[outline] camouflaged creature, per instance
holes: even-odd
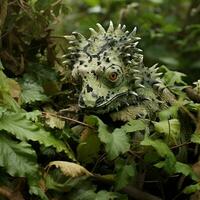
[[[88,40],[82,35],[80,33],[74,32],[70,39],[69,54],[66,55],[66,62],[69,66],[73,66],[72,76],[76,79],[82,81],[81,85],[82,89],[79,96],[79,107],[85,111],[100,114],[110,113],[114,121],[115,120],[121,120],[125,121],[137,117],[155,117],[155,113],[167,105],[171,100],[173,96],[165,87],[160,78],[160,74],[156,65],[149,68],[145,67],[143,63],[143,55],[141,54],[142,50],[136,47],[140,38],[136,36],[136,28],[131,32],[125,30],[126,27],[120,25],[115,29],[111,21],[107,31],[99,24],[97,24],[98,30],[96,31],[90,27],[91,35]]]

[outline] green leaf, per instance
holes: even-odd
[[[138,131],[145,130],[145,129],[147,126],[147,125],[144,120],[132,120],[128,122],[123,126],[120,128],[122,129],[127,133]]]
[[[180,123],[178,119],[173,119],[169,120],[166,120],[158,122],[152,122],[154,123],[155,131],[159,133],[164,133],[166,137],[171,143],[176,144],[177,144],[177,141],[180,137]]]
[[[97,134],[93,133],[90,133],[86,139],[78,145],[77,149],[77,153],[78,159],[79,161],[88,164],[86,163],[91,163],[95,161],[98,157],[98,154],[100,150],[100,142],[98,137]]]
[[[95,200],[106,200],[107,199],[112,200],[117,198],[117,194],[113,192],[110,192],[102,190],[100,191],[96,194]]]
[[[65,183],[65,189],[66,187],[69,192],[67,195],[65,199],[70,200],[94,200],[96,195],[95,190],[96,190],[96,186],[89,181],[85,176],[77,178],[72,179],[68,179]]]
[[[35,8],[38,10],[44,10],[50,7],[53,2],[53,0],[44,0],[42,1],[36,1],[35,4]]]
[[[161,121],[168,120],[171,118],[176,118],[178,114],[178,111],[179,107],[174,105],[172,106],[170,106],[170,107],[166,109],[161,111],[160,113],[159,111],[159,117]]]
[[[193,180],[198,181],[198,177],[194,172],[192,168],[188,165],[180,162],[176,162],[175,169],[176,173],[181,173],[186,176],[187,176],[189,175]]]
[[[131,180],[135,175],[135,167],[132,165],[122,165],[120,169],[118,169],[116,177],[116,186],[115,184],[116,190],[119,190],[125,187]]]
[[[200,133],[197,133],[197,132],[193,134],[191,138],[191,142],[195,143],[200,144]]]
[[[29,140],[36,141],[42,144],[46,147],[52,146],[56,148],[57,152],[59,152],[64,151],[68,157],[72,159],[72,160],[76,160],[71,149],[66,146],[63,142],[58,139],[55,138],[51,133],[46,131],[42,128],[38,126],[34,123],[26,118],[24,113],[16,113],[6,112],[0,119],[0,130],[5,130],[10,133],[11,133],[17,137],[15,138],[17,138],[23,141],[27,141]]]
[[[107,141],[105,142],[106,146],[105,147],[106,151],[108,154],[108,156],[111,160],[116,158],[121,152],[122,154],[126,152],[130,149],[129,139],[125,132],[123,130],[116,128],[111,134],[107,135]],[[104,139],[105,138],[105,134],[103,133],[101,133],[101,136],[99,133],[100,141],[101,139],[102,134]]]
[[[22,90],[21,97],[22,103],[32,103],[38,101],[46,101],[48,98],[44,93],[43,87],[36,82],[32,80],[28,79],[27,79],[21,83]]]
[[[82,189],[84,184],[83,181],[88,179],[88,177],[86,176],[82,176],[74,178],[68,178],[64,177],[62,172],[58,171],[54,171],[54,173],[50,175],[51,174],[49,174],[43,178],[45,178],[45,182],[46,188],[53,190],[58,191],[60,192],[73,190],[77,185],[82,186],[81,189]],[[61,180],[63,181],[60,181]]]
[[[32,149],[31,145],[25,142],[16,142],[3,136],[4,135],[0,135],[0,155],[1,153],[0,160],[0,166],[4,167],[9,174],[13,176],[25,177],[28,176],[36,176],[38,173],[38,167],[36,155],[35,151]]]
[[[107,139],[107,135],[110,135],[110,131],[109,133],[107,125],[102,122],[97,116],[88,116],[85,118],[85,122],[93,126],[97,126],[98,128],[99,136],[102,142],[106,143]]]
[[[9,95],[10,92],[9,87],[8,80],[6,76],[3,72],[1,68],[0,71],[0,92],[3,93],[8,93]]]
[[[82,189],[81,193],[80,191],[77,192],[75,192],[79,194],[77,196],[77,194],[73,196],[73,198],[68,198],[71,200],[94,200],[96,196],[96,195],[95,191],[91,189],[89,190]],[[78,189],[80,190],[80,188]]]
[[[94,116],[88,116],[86,120],[88,124],[90,122],[91,125],[98,125],[98,137],[99,137],[101,142],[105,143],[105,149],[108,154],[109,159],[115,159],[120,153],[124,153],[128,151],[130,147],[129,140],[128,136],[127,136],[125,131],[122,129],[116,128],[111,134],[107,129],[107,127],[98,117]]]
[[[32,194],[36,195],[36,196],[40,197],[41,200],[49,200],[49,199],[45,194],[43,190],[39,187],[39,182],[37,178],[33,179],[28,178],[30,179],[28,179],[29,187],[29,193]]]
[[[175,162],[176,164],[176,159],[174,155],[167,145],[161,140],[153,140],[147,137],[145,137],[145,138],[141,143],[141,145],[145,146],[149,146],[153,147],[160,156],[165,159],[165,160],[154,166],[158,167],[162,167],[170,174],[174,173],[175,169],[174,168]]]
[[[35,122],[38,122],[38,120],[41,115],[41,111],[37,110],[33,110],[32,112],[26,112],[25,115],[27,119]]]
[[[166,85],[169,86],[174,86],[177,82],[177,84],[186,85],[186,83],[181,79],[186,76],[186,75],[180,72],[174,71],[169,70],[169,69],[164,66],[163,67],[162,65],[161,70],[164,70],[165,71],[163,79],[164,79]]]
[[[196,192],[196,191],[200,191],[200,183],[195,184],[191,185],[190,185],[184,188],[183,192],[186,194],[190,194]]]

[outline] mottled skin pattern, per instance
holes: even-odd
[[[141,54],[142,50],[136,47],[140,38],[136,37],[136,28],[134,28],[132,32],[126,31],[124,26],[119,25],[115,30],[111,21],[107,31],[98,23],[98,32],[91,28],[90,27],[91,34],[90,38],[87,39],[79,33],[74,32],[70,39],[69,53],[65,56],[66,58],[65,62],[70,66],[73,66],[72,76],[76,79],[82,81],[81,85],[82,87],[79,97],[79,107],[86,112],[90,112],[100,114],[110,113],[114,120],[129,120],[130,118],[143,117],[155,117],[155,112],[168,105],[167,104],[173,96],[165,87],[160,78],[160,74],[156,65],[149,68],[145,67],[143,63],[143,55]],[[125,112],[127,117],[119,117],[124,114],[122,113]]]

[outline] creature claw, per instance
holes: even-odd
[[[97,33],[93,28],[89,28],[90,32],[91,32],[91,36],[93,36],[97,34]]]
[[[106,32],[102,25],[98,23],[96,25],[98,26],[100,33],[105,34],[103,33],[107,33]]]
[[[135,92],[133,91],[128,92],[132,95],[138,96],[139,95]]]
[[[145,88],[145,86],[141,84],[138,84],[139,87],[144,88]]]
[[[112,33],[114,30],[113,22],[111,20],[107,31],[107,32]]]

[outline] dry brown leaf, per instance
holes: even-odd
[[[56,116],[57,115],[57,111],[56,113],[52,108],[47,107],[45,108],[44,109],[46,113],[45,116],[46,120],[45,122],[52,128],[54,128],[63,129],[65,125],[65,121]]]
[[[84,129],[81,133],[80,142],[82,142],[86,141],[91,132],[91,129],[87,127],[85,128]]]
[[[17,100],[18,102],[21,92],[21,88],[18,82],[13,79],[8,79],[9,89],[10,87],[10,92],[11,96]]]
[[[76,177],[82,176],[84,175],[89,176],[93,176],[93,174],[91,173],[86,169],[82,166],[81,165],[70,162],[64,161],[52,161],[54,162],[50,162],[46,168],[48,169],[53,166],[57,167],[55,168],[60,168],[60,169],[65,176]]]
[[[200,161],[199,161],[194,164],[192,166],[193,171],[196,173],[199,178],[200,178]]]

